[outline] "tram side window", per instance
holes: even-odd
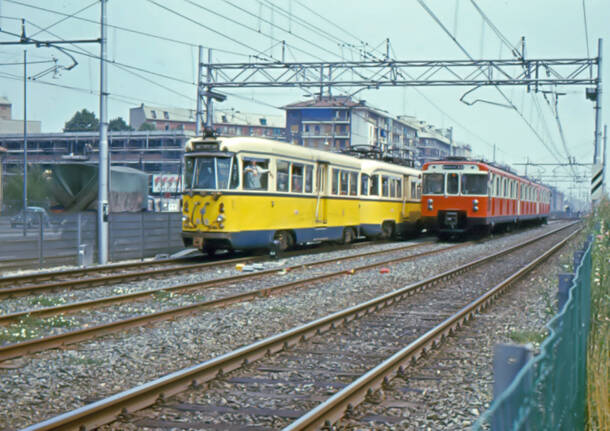
[[[348,193],[348,172],[343,170],[340,170],[340,194],[343,195],[347,195]]]
[[[411,182],[410,183],[410,199],[417,199],[417,183],[413,181]]]
[[[369,195],[374,196],[378,196],[379,194],[379,176],[377,175],[371,175],[370,180]]]
[[[423,177],[423,194],[443,194],[444,188],[444,174],[425,174]]]
[[[459,175],[455,173],[449,173],[447,176],[447,193],[450,194],[458,194],[459,188]]]
[[[389,178],[386,176],[382,176],[382,196],[384,197],[388,197],[389,195]]]
[[[279,160],[276,162],[277,166],[277,175],[276,190],[278,191],[287,192],[289,189],[289,172],[290,162]]]
[[[303,170],[304,166],[300,164],[292,164],[291,190],[294,193],[303,193]]]
[[[366,174],[361,174],[361,195],[366,196],[368,195],[369,187],[369,176]]]
[[[389,184],[390,188],[389,193],[390,191],[390,197],[395,198],[396,196],[396,180],[393,178],[389,178]]]
[[[244,158],[243,163],[243,187],[247,190],[268,190],[268,179],[269,173],[268,166],[269,162],[268,159],[250,159]],[[234,165],[234,172],[238,171]]]
[[[313,189],[313,166],[307,165],[305,167],[305,192],[308,193],[312,193]]]
[[[332,185],[331,192],[332,194],[337,195],[338,193],[338,181],[339,171],[336,169],[332,169]]]
[[[500,179],[497,177],[496,176],[495,183],[495,195],[497,198],[500,194]]]
[[[355,196],[357,195],[358,181],[358,174],[355,172],[350,172],[350,177],[349,192],[350,196]]]
[[[389,179],[390,187],[390,197],[395,198],[398,196],[398,192],[397,187],[398,189],[398,183],[396,178],[391,178]]]
[[[402,179],[400,178],[398,179],[396,179],[396,195],[398,198],[402,198],[403,194],[402,185]]]

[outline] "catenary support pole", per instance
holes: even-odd
[[[196,135],[199,136],[201,135],[202,113],[202,89],[201,78],[203,70],[203,66],[202,62],[203,58],[203,47],[199,44],[198,65],[198,69],[197,92],[196,115]]]
[[[97,210],[98,232],[98,262],[101,264],[106,264],[108,260],[108,219],[109,215],[108,192],[108,173],[109,169],[108,156],[108,139],[107,134],[108,130],[107,109],[107,65],[106,61],[107,51],[106,10],[106,5],[108,0],[101,0],[101,27],[100,50],[100,115],[99,148],[98,185],[98,201]]]
[[[24,61],[23,84],[23,95],[24,103],[23,114],[24,118],[23,123],[23,191],[22,189],[23,208],[22,212],[23,218],[23,236],[26,236],[27,226],[27,216],[26,212],[27,206],[27,151],[28,147],[27,142],[27,50],[24,50]]]
[[[212,70],[211,66],[212,60],[212,49],[208,47],[208,53],[207,76],[207,81],[208,85],[206,89],[206,129],[211,130],[213,127],[213,98],[211,94],[212,89],[210,85],[208,84],[212,82]]]
[[[598,76],[596,84],[596,91],[595,114],[595,137],[594,146],[595,144],[593,163],[598,164],[599,163],[601,128],[600,130],[601,120],[601,105],[602,101],[601,97],[602,93],[602,41],[601,37],[598,41],[598,71],[597,69]]]

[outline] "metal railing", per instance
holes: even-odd
[[[474,431],[489,429],[496,431],[515,430],[583,430],[585,421],[586,385],[586,357],[590,318],[591,274],[592,262],[591,255],[592,237],[588,238],[582,250],[577,251],[574,256],[574,274],[565,274],[560,279],[559,296],[559,311],[547,325],[548,335],[540,347],[540,353],[523,366],[512,381],[500,395],[496,397],[489,409],[481,415],[477,422],[471,427]]]
[[[43,221],[38,220],[25,228],[21,224],[16,224],[14,217],[0,217],[0,274],[8,270],[65,265],[77,265],[86,266],[96,262],[97,243],[95,211],[71,214],[51,214]],[[109,257],[112,262],[128,259],[139,259],[160,254],[171,254],[184,248],[181,239],[181,213],[173,212],[144,212],[140,213],[118,213],[109,215]]]

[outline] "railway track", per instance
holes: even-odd
[[[4,277],[0,277],[0,299],[64,288],[69,289],[113,284],[153,277],[168,276],[223,265],[229,265],[240,263],[258,262],[268,260],[269,256],[246,256],[228,259],[224,258],[214,258],[202,263],[198,263],[204,256],[193,257],[107,265],[58,271],[53,271]],[[317,248],[308,248],[286,252],[282,256],[289,257],[297,255],[323,253],[331,250],[357,248],[386,242],[388,241],[371,241],[339,246],[323,245]],[[183,263],[186,261],[194,261],[195,263]]]
[[[196,302],[192,304],[128,318],[121,320],[95,326],[87,324],[85,328],[51,336],[0,346],[0,362],[27,354],[82,341],[134,327],[145,325],[155,322],[171,319],[211,307],[219,307],[253,299],[327,280],[332,278],[370,269],[391,263],[402,262],[465,247],[472,243],[460,243],[413,254],[403,255],[389,259],[373,261],[347,269],[329,272],[288,282],[275,283],[265,287],[235,293],[235,288],[230,288],[229,292],[214,299]],[[96,300],[79,302],[52,307],[24,311],[0,316],[0,323],[7,323],[29,317],[39,318],[134,300],[151,296],[157,293],[211,288],[244,281],[296,270],[310,271],[313,267],[336,264],[338,258],[331,258],[308,263],[250,273],[242,273],[227,277],[211,279],[206,281],[101,298]],[[386,254],[409,251],[432,243],[418,243],[400,247],[357,254],[341,258],[342,262],[364,258],[381,257]]]
[[[74,429],[89,429],[118,420],[110,429],[138,429],[145,426],[158,427],[225,429],[229,426],[257,429],[318,429],[346,416],[350,418],[356,406],[364,400],[373,402],[383,396],[382,388],[401,375],[409,364],[426,354],[487,306],[510,285],[563,246],[576,232],[558,242],[552,235],[564,233],[559,229],[451,270],[274,336],[270,337],[203,363],[174,373],[32,426],[27,430]],[[425,289],[428,295],[413,295]]]

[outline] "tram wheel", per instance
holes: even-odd
[[[387,222],[382,224],[382,233],[381,235],[383,239],[389,239],[393,237],[394,235],[394,225],[391,223]]]
[[[282,252],[290,248],[293,242],[292,237],[290,233],[286,231],[279,231],[274,234],[274,240],[277,240],[279,243],[279,247]]]
[[[343,232],[343,238],[342,240],[343,244],[349,244],[353,242],[355,238],[355,234],[352,228],[345,228]]]

